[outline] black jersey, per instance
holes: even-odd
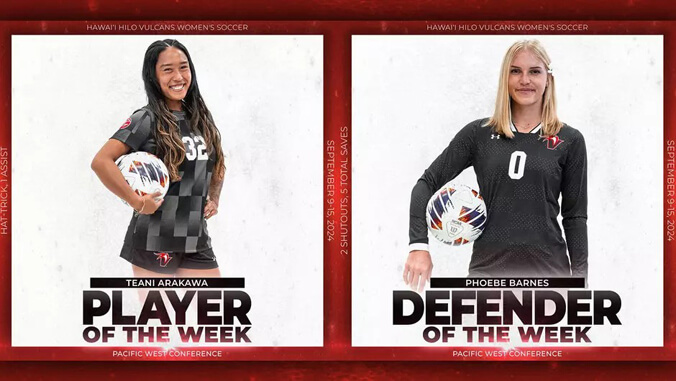
[[[211,242],[207,230],[207,224],[203,214],[214,165],[214,155],[209,155],[204,138],[198,133],[191,131],[185,112],[174,112],[186,152],[186,157],[178,168],[180,181],[170,183],[169,189],[160,208],[153,215],[133,214],[125,239],[125,246],[130,243],[134,248],[149,251],[178,252],[192,253],[210,248]],[[149,110],[142,109],[135,112],[131,118],[111,137],[128,145],[132,151],[143,151],[155,154],[157,146],[153,131],[155,119]]]
[[[470,166],[474,168],[482,196],[487,206],[487,220],[483,233],[473,244],[473,251],[469,271],[469,276],[572,276],[587,276],[587,204],[586,149],[582,133],[565,124],[555,137],[542,137],[538,127],[529,133],[515,132],[515,137],[510,139],[493,132],[490,127],[484,127],[487,119],[471,122],[458,133],[449,145],[424,173],[413,189],[410,213],[410,244],[428,243],[425,215],[427,202],[434,192]],[[566,241],[564,241],[557,217],[561,210]],[[559,206],[559,195],[563,200]]]

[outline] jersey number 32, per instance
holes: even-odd
[[[181,138],[184,143],[186,150],[186,159],[190,161],[196,160],[208,160],[208,155],[206,149],[206,145],[204,139],[200,136],[191,137],[185,136]]]

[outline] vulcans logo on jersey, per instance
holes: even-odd
[[[128,118],[123,124],[120,128],[121,129],[123,129],[127,127],[131,124],[131,118]]]
[[[564,142],[565,141],[561,139],[557,136],[559,135],[556,135],[552,136],[542,137],[543,141],[547,141],[547,148],[551,150],[555,150],[560,144]]]
[[[156,255],[161,267],[166,267],[169,262],[172,258],[168,253],[164,252],[155,253],[155,255]]]

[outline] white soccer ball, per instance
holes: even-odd
[[[116,164],[127,182],[134,191],[136,193],[141,196],[160,192],[161,196],[156,199],[163,199],[168,190],[170,181],[168,171],[164,163],[159,158],[152,154],[145,152],[138,151],[119,157]]]
[[[465,185],[449,182],[436,192],[430,199],[427,206],[426,218],[428,229],[436,239],[444,243],[452,245],[462,245],[476,240],[483,231],[487,217],[485,202],[478,192]]]

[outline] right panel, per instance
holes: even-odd
[[[401,278],[409,251],[409,209],[412,187],[460,130],[470,122],[493,115],[502,60],[509,46],[520,39],[538,39],[550,55],[556,83],[559,119],[583,133],[587,152],[588,210],[588,290],[611,290],[621,297],[620,324],[594,324],[586,333],[590,341],[568,343],[560,338],[547,344],[551,346],[663,346],[663,178],[663,40],[661,36],[509,36],[354,36],[352,40],[352,110],[353,178],[352,345],[357,346],[496,346],[496,342],[470,342],[461,326],[476,326],[475,316],[469,313],[448,340],[431,340],[426,328],[440,325],[426,324],[424,315],[415,324],[393,324],[393,292],[410,289]],[[449,246],[429,237],[429,248],[434,266],[432,277],[467,277],[473,245]],[[471,166],[454,180],[480,191],[475,172]],[[511,326],[510,341],[497,344],[503,347],[545,345],[521,340],[515,326]],[[451,316],[451,301],[442,297],[436,316]],[[407,299],[403,304],[403,315],[415,315],[414,304]],[[546,314],[554,314],[554,302],[546,302]],[[510,290],[522,300],[524,289]],[[476,303],[467,299],[464,304],[476,309]],[[567,326],[565,318],[551,326]],[[429,282],[420,300],[429,296]],[[550,290],[566,296],[565,289]],[[488,313],[500,317],[501,310]],[[591,310],[580,315],[593,316]]]

